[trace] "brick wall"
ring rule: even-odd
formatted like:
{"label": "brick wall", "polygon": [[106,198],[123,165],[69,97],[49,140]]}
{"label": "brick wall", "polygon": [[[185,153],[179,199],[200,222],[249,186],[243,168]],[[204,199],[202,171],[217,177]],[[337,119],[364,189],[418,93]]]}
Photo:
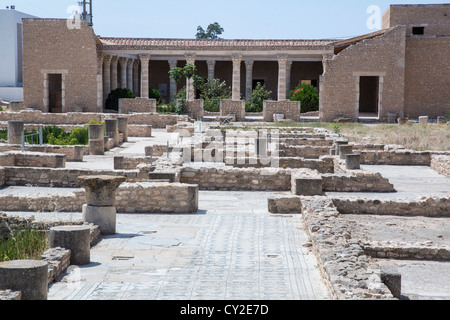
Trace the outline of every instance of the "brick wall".
{"label": "brick wall", "polygon": [[405,82],[405,116],[411,118],[416,118],[427,115],[431,118],[436,118],[439,116],[445,116],[448,108],[450,108],[450,65],[449,61],[450,53],[450,36],[444,37],[418,37],[414,36],[406,38],[406,59]]}
{"label": "brick wall", "polygon": [[119,114],[140,113],[151,113],[151,112],[155,113],[156,111],[156,99],[141,98],[137,97],[139,98],[131,99],[119,99]]}
{"label": "brick wall", "polygon": [[24,89],[24,107],[32,107],[39,110],[47,111],[44,105],[44,73],[65,74],[64,84],[65,90],[65,105],[61,112],[69,112],[74,110],[75,106],[80,104],[85,106],[85,111],[95,111],[97,102],[97,46],[96,37],[92,28],[88,26],[85,22],[81,22],[81,29],[67,29],[66,19],[23,19],[23,67]]}
{"label": "brick wall", "polygon": [[359,76],[378,76],[382,79],[381,88],[381,113],[380,120],[385,121],[388,113],[394,113],[399,116],[403,115],[404,103],[405,45],[406,31],[405,26],[399,26],[375,38],[361,41],[345,49],[331,59],[326,59],[324,74],[321,78],[320,111],[320,121],[332,121],[340,116],[348,117],[353,121],[357,121],[359,116]]}

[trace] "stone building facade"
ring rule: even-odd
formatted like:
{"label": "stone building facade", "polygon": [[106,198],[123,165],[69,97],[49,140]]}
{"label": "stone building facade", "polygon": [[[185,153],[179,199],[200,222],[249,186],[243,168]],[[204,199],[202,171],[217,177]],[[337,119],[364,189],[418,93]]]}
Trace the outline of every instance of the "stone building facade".
{"label": "stone building facade", "polygon": [[318,86],[320,94],[320,121],[330,121],[342,117],[357,121],[361,118],[371,118],[381,121],[391,121],[399,117],[442,116],[450,106],[450,64],[448,59],[450,51],[450,4],[434,5],[391,5],[383,17],[383,30],[347,40],[222,40],[106,38],[95,35],[93,28],[82,21],[80,28],[68,29],[66,20],[48,19],[24,19],[23,27],[24,39],[24,106],[47,112],[103,112],[105,100],[109,92],[117,88],[130,88],[138,97],[149,98],[149,88],[159,89],[166,102],[173,99],[175,93],[186,85],[191,99],[195,98],[194,86],[188,81],[177,84],[169,78],[168,71],[175,66],[181,67],[187,63],[196,64],[199,75],[205,78],[219,78],[232,88],[232,100],[237,101],[248,99],[257,82],[262,82],[272,93],[271,100],[279,101],[286,100],[290,91],[303,81]]}

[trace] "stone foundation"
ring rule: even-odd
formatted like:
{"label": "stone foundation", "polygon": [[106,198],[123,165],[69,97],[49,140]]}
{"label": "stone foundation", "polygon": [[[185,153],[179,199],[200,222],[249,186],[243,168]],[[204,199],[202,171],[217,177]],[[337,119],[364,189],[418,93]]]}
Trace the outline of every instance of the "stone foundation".
{"label": "stone foundation", "polygon": [[151,99],[138,97],[134,99],[119,99],[119,105],[118,110],[119,114],[142,113],[156,113],[156,99]]}
{"label": "stone foundation", "polygon": [[51,168],[64,168],[66,163],[66,156],[63,154],[41,153],[35,152],[26,152],[9,151],[0,153],[0,166],[32,167],[40,168],[44,167]]}
{"label": "stone foundation", "polygon": [[284,114],[284,119],[288,119],[294,121],[299,121],[301,112],[300,107],[300,102],[296,101],[283,100],[281,101],[267,101],[267,100],[263,102],[263,114],[264,122],[274,122],[274,114]]}
{"label": "stone foundation", "polygon": [[437,172],[448,177],[450,177],[450,155],[442,155],[436,154],[438,155],[432,155],[431,160],[431,168]]}

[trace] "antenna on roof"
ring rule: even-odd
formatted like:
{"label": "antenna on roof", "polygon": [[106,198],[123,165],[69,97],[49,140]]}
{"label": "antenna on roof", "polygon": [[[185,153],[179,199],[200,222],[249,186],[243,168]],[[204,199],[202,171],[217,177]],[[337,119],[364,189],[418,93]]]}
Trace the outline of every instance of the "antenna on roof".
{"label": "antenna on roof", "polygon": [[87,21],[88,25],[92,26],[93,24],[92,5],[92,0],[84,0],[79,2],[78,3],[80,7],[82,7],[83,10],[81,15],[81,19]]}

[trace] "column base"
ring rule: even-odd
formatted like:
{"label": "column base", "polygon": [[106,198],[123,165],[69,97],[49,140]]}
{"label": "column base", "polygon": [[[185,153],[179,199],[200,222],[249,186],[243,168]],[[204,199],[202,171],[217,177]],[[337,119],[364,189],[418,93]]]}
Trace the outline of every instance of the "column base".
{"label": "column base", "polygon": [[107,235],[116,234],[116,207],[99,207],[95,206],[83,205],[82,212],[84,222],[91,223],[98,226],[101,233]]}

